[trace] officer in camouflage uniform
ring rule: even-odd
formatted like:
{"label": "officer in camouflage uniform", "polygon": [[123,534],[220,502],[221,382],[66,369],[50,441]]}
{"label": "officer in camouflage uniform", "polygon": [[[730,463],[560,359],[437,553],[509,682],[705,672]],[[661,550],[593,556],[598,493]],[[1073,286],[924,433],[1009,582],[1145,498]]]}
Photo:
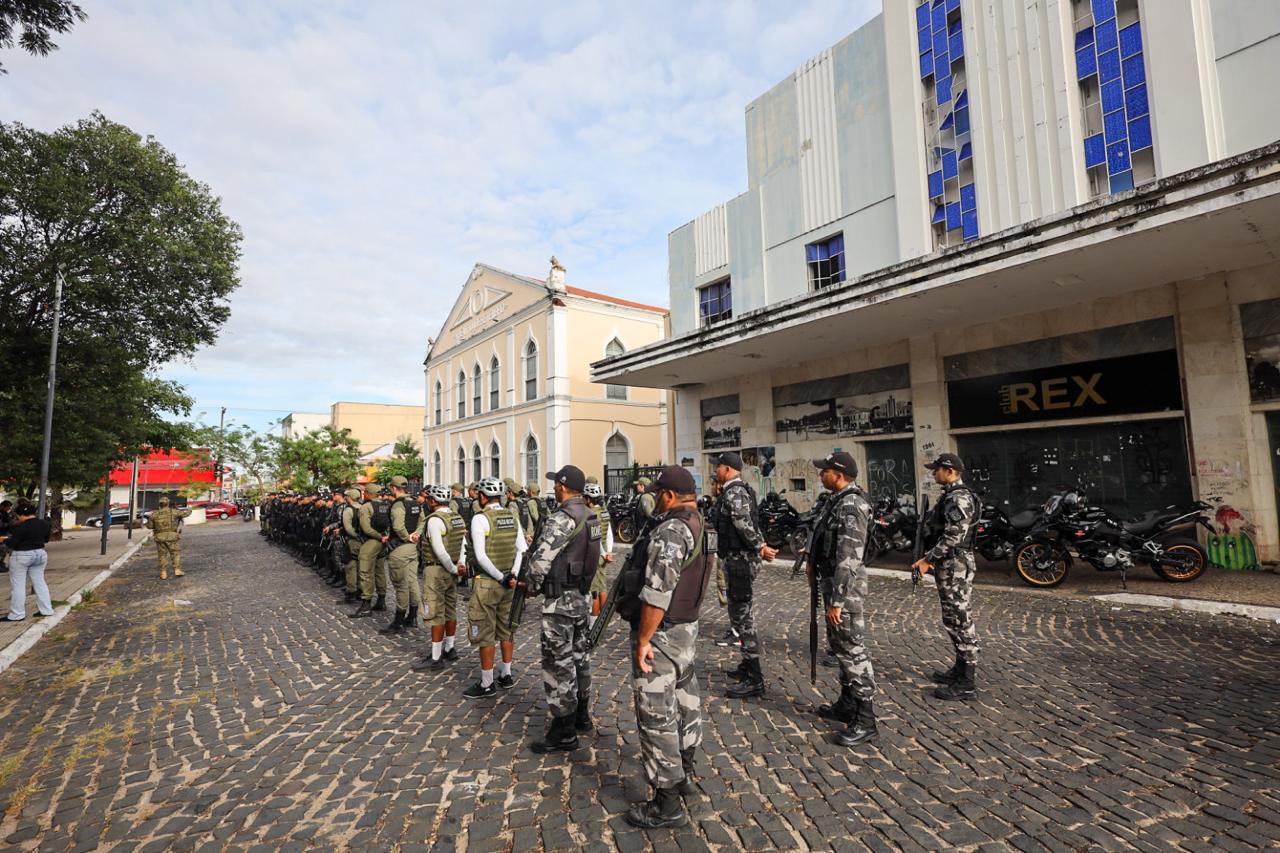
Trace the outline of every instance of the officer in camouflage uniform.
{"label": "officer in camouflage uniform", "polygon": [[[470,549],[475,565],[475,585],[468,608],[470,642],[480,653],[481,679],[462,693],[464,698],[473,699],[494,696],[498,687],[509,689],[515,685],[511,670],[514,646],[510,621],[514,592],[506,583],[513,575],[517,577],[527,544],[516,512],[500,503],[505,490],[503,482],[495,478],[485,478],[478,486],[480,509],[474,514],[470,528]],[[495,643],[501,647],[502,661],[496,680],[494,673]]]}
{"label": "officer in camouflage uniform", "polygon": [[590,587],[590,594],[592,598],[591,611],[588,621],[589,631],[594,625],[596,620],[606,604],[608,596],[608,582],[606,566],[614,561],[613,553],[615,542],[612,527],[612,519],[603,501],[603,491],[593,477],[588,477],[584,490],[584,497],[589,506],[596,514],[601,526],[602,536],[602,546],[600,554],[600,563]]}
{"label": "officer in camouflage uniform", "polygon": [[741,640],[742,661],[726,673],[737,682],[725,692],[731,698],[745,698],[764,695],[765,689],[760,659],[761,649],[752,609],[753,583],[763,559],[772,560],[778,552],[766,544],[757,526],[755,493],[739,478],[743,463],[738,453],[726,452],[717,457],[715,475],[720,487],[720,495],[714,507],[715,525],[719,539],[720,557],[723,562],[727,585],[728,609],[731,625]]}
{"label": "officer in camouflage uniform", "polygon": [[[360,487],[364,498],[356,510],[355,525],[360,537],[357,554],[360,606],[348,617],[353,619],[370,617],[375,609],[374,599],[376,582],[375,576],[380,570],[380,556],[384,544],[389,540],[389,536],[381,533],[372,526],[374,509],[373,504],[380,492],[380,488],[374,483],[365,483]],[[385,609],[385,592],[378,602]]]}
{"label": "officer in camouflage uniform", "polygon": [[696,503],[696,488],[692,475],[681,466],[666,466],[653,486],[661,521],[637,543],[625,567],[617,613],[631,623],[631,667],[642,764],[648,783],[654,787],[654,799],[629,809],[625,820],[642,828],[679,827],[688,821],[680,796],[693,794],[696,750],[702,739],[699,690],[694,669],[699,611],[707,589],[714,549],[714,535],[705,528]]}
{"label": "officer in camouflage uniform", "polygon": [[975,677],[978,642],[971,611],[973,585],[976,569],[973,547],[973,532],[978,521],[981,505],[977,497],[963,482],[963,464],[956,454],[945,453],[924,467],[932,471],[936,483],[943,485],[943,493],[932,511],[927,525],[930,535],[930,550],[912,566],[923,574],[935,571],[941,606],[943,624],[955,648],[955,663],[951,670],[934,672],[932,678],[943,685],[934,692],[941,699],[971,699],[976,697]]}
{"label": "officer in camouflage uniform", "polygon": [[[578,746],[577,732],[592,731],[590,714],[590,661],[587,643],[589,608],[587,593],[599,563],[601,532],[598,517],[582,498],[586,477],[578,467],[570,465],[545,475],[554,482],[559,509],[551,516],[523,574],[530,596],[539,592],[544,596],[541,625],[541,651],[544,689],[553,719],[543,739],[530,746],[538,754],[572,750]],[[513,577],[507,583],[514,588],[516,581]]]}
{"label": "officer in camouflage uniform", "polygon": [[835,452],[822,459],[813,460],[814,467],[819,469],[821,482],[830,494],[819,517],[808,571],[811,584],[815,570],[821,583],[826,609],[829,641],[840,669],[841,693],[837,700],[818,709],[819,716],[846,722],[848,728],[836,736],[836,742],[846,746],[855,746],[874,737],[876,729],[872,700],[875,690],[874,671],[867,652],[864,601],[867,594],[867,577],[863,560],[871,509],[864,493],[853,483],[857,473],[856,462],[848,452]]}
{"label": "officer in camouflage uniform", "polygon": [[457,624],[457,576],[465,572],[467,526],[461,515],[451,508],[449,490],[435,484],[426,490],[427,513],[423,514],[412,537],[418,545],[424,570],[423,600],[426,613],[425,623],[430,627],[432,640],[430,654],[424,656],[411,667],[416,671],[442,669],[457,658],[455,639]]}
{"label": "officer in camouflage uniform", "polygon": [[390,490],[393,500],[390,512],[390,541],[392,548],[387,558],[396,597],[396,606],[394,618],[380,633],[395,634],[417,626],[419,608],[422,601],[418,580],[418,548],[413,536],[418,527],[422,509],[407,495],[408,479],[398,474],[390,480]]}
{"label": "officer in camouflage uniform", "polygon": [[191,509],[170,509],[170,499],[166,496],[159,499],[158,508],[147,521],[147,526],[153,533],[153,538],[156,543],[158,560],[160,565],[160,578],[167,579],[168,566],[172,563],[174,578],[185,575],[181,569],[180,520],[191,515]]}

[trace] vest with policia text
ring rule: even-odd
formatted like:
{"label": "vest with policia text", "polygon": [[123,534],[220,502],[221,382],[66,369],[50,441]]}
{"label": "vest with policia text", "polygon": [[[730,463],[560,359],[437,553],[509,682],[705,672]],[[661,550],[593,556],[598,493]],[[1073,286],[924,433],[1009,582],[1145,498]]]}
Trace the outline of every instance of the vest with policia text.
{"label": "vest with policia text", "polygon": [[597,515],[581,498],[575,497],[561,504],[557,511],[568,515],[575,525],[570,540],[554,559],[549,574],[552,582],[544,587],[548,597],[557,597],[563,590],[575,588],[583,595],[588,591],[600,562],[601,538],[601,526]]}
{"label": "vest with policia text", "polygon": [[[460,559],[466,532],[466,523],[459,514],[446,508],[439,508],[427,518],[438,518],[444,523],[445,531],[441,538],[446,552],[456,565]],[[423,565],[428,567],[441,565],[431,544],[429,535],[423,535],[419,541]]]}
{"label": "vest with policia text", "polygon": [[[695,508],[680,507],[667,513],[661,520],[678,519],[688,527],[695,544],[693,550],[681,565],[677,584],[663,621],[664,626],[698,621],[701,604],[706,592],[717,547],[716,533],[705,529],[701,513]],[[647,569],[649,537],[645,536],[636,543],[623,568],[622,587],[616,612],[635,627],[639,624],[641,605],[640,593],[643,588]]]}
{"label": "vest with policia text", "polygon": [[[850,484],[844,491],[832,496],[825,502],[817,523],[811,558],[811,564],[819,576],[825,578],[833,577],[836,567],[839,539],[836,511],[840,504],[847,500],[859,498],[867,505],[866,494],[857,487]],[[869,529],[864,536],[864,544],[869,534]],[[871,513],[867,506],[869,523]]]}
{"label": "vest with policia text", "polygon": [[372,503],[372,515],[370,521],[370,526],[380,534],[387,534],[391,531],[390,516],[391,502],[375,499]]}
{"label": "vest with policia text", "polygon": [[[415,531],[422,513],[422,507],[415,502],[412,498],[405,496],[395,500],[392,505],[398,503],[404,508],[404,515],[403,526],[406,532],[411,534]],[[390,531],[396,547],[411,544],[408,539],[401,541],[395,533],[393,524]]]}
{"label": "vest with policia text", "polygon": [[500,506],[495,502],[486,506],[482,511],[489,521],[489,531],[486,535],[485,552],[490,561],[499,572],[509,572],[514,565],[516,554],[517,521],[514,511],[509,508]]}

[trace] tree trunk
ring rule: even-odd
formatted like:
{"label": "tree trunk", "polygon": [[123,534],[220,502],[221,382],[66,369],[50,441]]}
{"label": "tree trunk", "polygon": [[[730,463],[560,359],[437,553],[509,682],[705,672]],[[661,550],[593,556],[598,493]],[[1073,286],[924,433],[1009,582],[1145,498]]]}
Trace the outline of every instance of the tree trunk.
{"label": "tree trunk", "polygon": [[63,490],[60,485],[50,484],[50,497],[48,505],[48,516],[51,527],[50,541],[61,541],[63,537],[62,510],[64,501],[63,496]]}

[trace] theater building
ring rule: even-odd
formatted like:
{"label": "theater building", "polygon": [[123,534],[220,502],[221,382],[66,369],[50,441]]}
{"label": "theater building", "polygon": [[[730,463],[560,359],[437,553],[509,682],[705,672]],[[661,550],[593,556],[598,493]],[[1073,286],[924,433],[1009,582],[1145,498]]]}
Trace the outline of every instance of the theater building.
{"label": "theater building", "polygon": [[875,494],[917,493],[921,463],[947,450],[962,455],[972,484],[1016,509],[1070,486],[1125,514],[1198,498],[1213,503],[1220,544],[1280,560],[1276,465],[1280,455],[1280,110],[1273,71],[1280,66],[1280,5],[1260,0],[1060,0],[1020,5],[989,0],[886,3],[884,12],[746,107],[748,190],[672,232],[669,239],[670,337],[594,364],[595,381],[675,390],[676,456],[705,482],[716,449],[740,449],[761,488],[788,489],[804,505],[820,486],[806,460],[838,448],[853,452]]}

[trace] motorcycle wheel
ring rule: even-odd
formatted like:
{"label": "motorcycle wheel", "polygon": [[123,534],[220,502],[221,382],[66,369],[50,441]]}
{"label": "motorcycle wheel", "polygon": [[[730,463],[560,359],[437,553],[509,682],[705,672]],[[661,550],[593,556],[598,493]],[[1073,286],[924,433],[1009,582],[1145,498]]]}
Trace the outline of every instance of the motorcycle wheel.
{"label": "motorcycle wheel", "polygon": [[1028,585],[1039,588],[1051,588],[1060,585],[1067,577],[1071,564],[1071,556],[1064,551],[1057,551],[1044,543],[1038,542],[1030,542],[1020,547],[1016,553],[1014,560],[1017,573]]}
{"label": "motorcycle wheel", "polygon": [[805,528],[801,527],[791,531],[788,537],[787,545],[793,556],[798,556],[807,544],[808,540],[808,532]]}
{"label": "motorcycle wheel", "polygon": [[877,529],[873,526],[872,531],[868,538],[864,548],[864,563],[869,563],[880,558],[889,550],[889,544],[886,537]]}
{"label": "motorcycle wheel", "polygon": [[623,519],[618,522],[615,532],[618,538],[622,543],[631,544],[635,538],[635,529],[634,524],[631,519]]}
{"label": "motorcycle wheel", "polygon": [[1176,540],[1164,545],[1164,556],[1160,561],[1153,563],[1153,570],[1165,581],[1180,583],[1195,581],[1205,570],[1208,563],[1206,550],[1197,542],[1190,540]]}

